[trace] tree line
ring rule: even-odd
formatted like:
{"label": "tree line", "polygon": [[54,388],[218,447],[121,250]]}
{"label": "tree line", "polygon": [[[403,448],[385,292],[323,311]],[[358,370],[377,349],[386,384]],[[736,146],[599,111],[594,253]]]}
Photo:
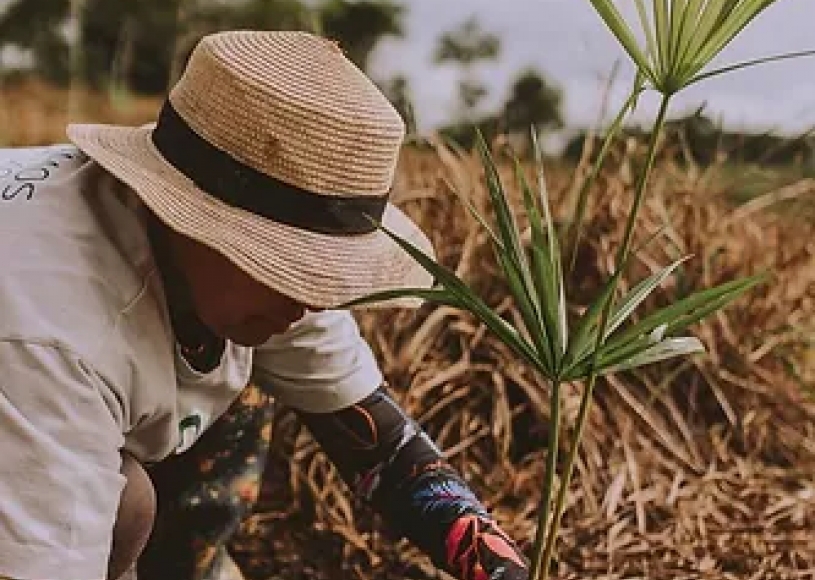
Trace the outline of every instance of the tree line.
{"label": "tree line", "polygon": [[[37,75],[58,86],[77,81],[97,90],[124,90],[147,95],[163,94],[177,78],[193,46],[204,34],[231,29],[306,30],[336,39],[350,59],[368,73],[373,50],[386,37],[404,37],[409,4],[406,0],[173,0],[12,0],[0,15],[0,49],[10,46],[29,52]],[[530,126],[543,133],[563,128],[563,91],[535,67],[519,71],[499,106],[484,108],[490,89],[479,75],[480,65],[501,58],[501,38],[485,29],[474,17],[464,17],[460,24],[438,37],[433,55],[434,65],[457,67],[457,114],[438,132],[467,149],[474,144],[475,126],[489,139],[501,134],[519,136],[521,149],[529,146]],[[668,125],[667,140],[683,155],[690,153],[698,164],[712,163],[720,153],[738,151],[740,161],[782,163],[799,160],[815,166],[815,145],[809,134],[794,141],[773,136],[726,132],[698,112]],[[409,80],[398,72],[389,79],[375,79],[413,132],[419,123]],[[581,133],[569,142],[563,152],[567,159],[579,159],[587,134]],[[626,137],[645,137],[637,128],[627,128]]]}
{"label": "tree line", "polygon": [[0,45],[13,45],[31,52],[39,73],[50,81],[63,84],[75,79],[97,89],[120,83],[141,94],[162,93],[174,79],[194,44],[207,33],[229,29],[296,29],[322,33],[341,40],[348,57],[364,69],[375,44],[386,35],[402,35],[403,6],[387,0],[366,0],[354,2],[343,0],[322,0],[312,7],[297,0],[247,0],[232,2],[181,0],[143,0],[128,2],[116,0],[14,0],[0,18]]}
{"label": "tree line", "polygon": [[[681,165],[693,164],[702,167],[723,163],[742,165],[758,165],[769,167],[796,165],[804,169],[806,175],[815,175],[815,129],[791,137],[779,135],[772,132],[749,132],[729,130],[699,108],[694,112],[668,121],[665,126],[661,156]],[[561,154],[566,161],[576,162],[581,159],[589,137],[586,132],[579,132],[565,146]],[[621,131],[617,149],[624,149],[627,142],[645,143],[649,132],[637,126],[630,126]],[[594,135],[590,150],[596,153],[600,147],[601,137]]]}
{"label": "tree line", "polygon": [[[29,52],[38,75],[59,86],[78,81],[97,90],[123,89],[142,94],[163,94],[175,80],[195,43],[207,33],[230,29],[306,30],[336,39],[350,59],[367,72],[373,51],[383,38],[404,36],[408,4],[390,0],[319,0],[306,3],[300,0],[140,0],[134,3],[115,0],[14,0],[0,16],[0,48],[11,45]],[[498,131],[527,131],[531,124],[546,130],[562,127],[561,92],[534,68],[520,72],[504,105],[497,111],[479,115],[479,108],[489,89],[476,75],[477,63],[498,58],[501,44],[497,36],[484,31],[474,18],[467,18],[455,29],[440,36],[434,58],[436,64],[457,66],[462,73],[458,88],[460,114],[441,132],[466,146],[471,144],[474,124],[489,134]],[[376,79],[412,130],[418,122],[408,78],[398,73],[390,79]]]}

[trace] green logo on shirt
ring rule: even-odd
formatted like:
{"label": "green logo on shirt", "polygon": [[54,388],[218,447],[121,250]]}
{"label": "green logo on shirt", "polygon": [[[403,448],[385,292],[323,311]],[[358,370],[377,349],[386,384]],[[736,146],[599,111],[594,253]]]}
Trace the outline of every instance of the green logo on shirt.
{"label": "green logo on shirt", "polygon": [[180,453],[187,450],[195,441],[201,432],[202,426],[202,420],[200,416],[196,414],[194,415],[190,415],[182,419],[179,423],[179,429],[180,441],[176,449],[176,453]]}

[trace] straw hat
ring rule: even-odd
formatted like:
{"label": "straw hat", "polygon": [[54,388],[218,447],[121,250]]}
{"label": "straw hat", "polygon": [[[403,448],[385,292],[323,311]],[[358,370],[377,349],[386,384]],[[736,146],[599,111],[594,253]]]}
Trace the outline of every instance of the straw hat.
{"label": "straw hat", "polygon": [[[415,224],[388,200],[404,130],[402,119],[373,83],[343,55],[336,43],[307,33],[234,31],[207,36],[196,47],[181,78],[171,92],[155,124],[139,127],[78,124],[68,125],[68,138],[108,171],[131,187],[151,210],[171,228],[222,253],[258,281],[310,305],[329,308],[373,292],[404,287],[429,287],[432,278],[371,221],[371,217],[432,256],[431,243]],[[401,300],[398,304],[416,306],[415,300]]]}

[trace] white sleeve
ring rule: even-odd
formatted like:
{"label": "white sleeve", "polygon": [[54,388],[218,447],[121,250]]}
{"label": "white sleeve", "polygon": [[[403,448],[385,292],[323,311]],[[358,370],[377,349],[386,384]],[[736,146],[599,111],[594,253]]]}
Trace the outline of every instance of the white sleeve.
{"label": "white sleeve", "polygon": [[285,333],[274,337],[255,351],[253,369],[256,381],[282,404],[308,412],[330,412],[352,405],[372,393],[381,385],[383,377],[371,349],[360,333],[351,312],[335,310],[309,313]]}
{"label": "white sleeve", "polygon": [[113,527],[125,479],[120,473],[121,460],[119,452],[123,439],[113,398],[105,393],[106,384],[76,356],[55,346],[0,339],[0,498],[0,576],[15,578],[85,579],[96,580],[106,576]]}

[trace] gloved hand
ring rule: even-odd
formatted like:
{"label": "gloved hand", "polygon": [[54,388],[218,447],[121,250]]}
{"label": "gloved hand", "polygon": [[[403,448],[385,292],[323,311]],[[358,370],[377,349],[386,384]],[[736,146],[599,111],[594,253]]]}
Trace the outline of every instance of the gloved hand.
{"label": "gloved hand", "polygon": [[480,514],[466,514],[454,521],[447,536],[447,571],[460,580],[528,580],[529,570],[526,560],[514,543],[500,528],[494,520]]}
{"label": "gloved hand", "polygon": [[429,556],[434,564],[461,580],[527,580],[529,575],[526,562],[517,547],[498,525],[461,476],[443,460],[442,453],[426,433],[392,400],[384,386],[354,405],[331,413],[322,414],[299,412],[298,414],[358,497],[370,502],[382,516],[391,539],[407,538]]}

